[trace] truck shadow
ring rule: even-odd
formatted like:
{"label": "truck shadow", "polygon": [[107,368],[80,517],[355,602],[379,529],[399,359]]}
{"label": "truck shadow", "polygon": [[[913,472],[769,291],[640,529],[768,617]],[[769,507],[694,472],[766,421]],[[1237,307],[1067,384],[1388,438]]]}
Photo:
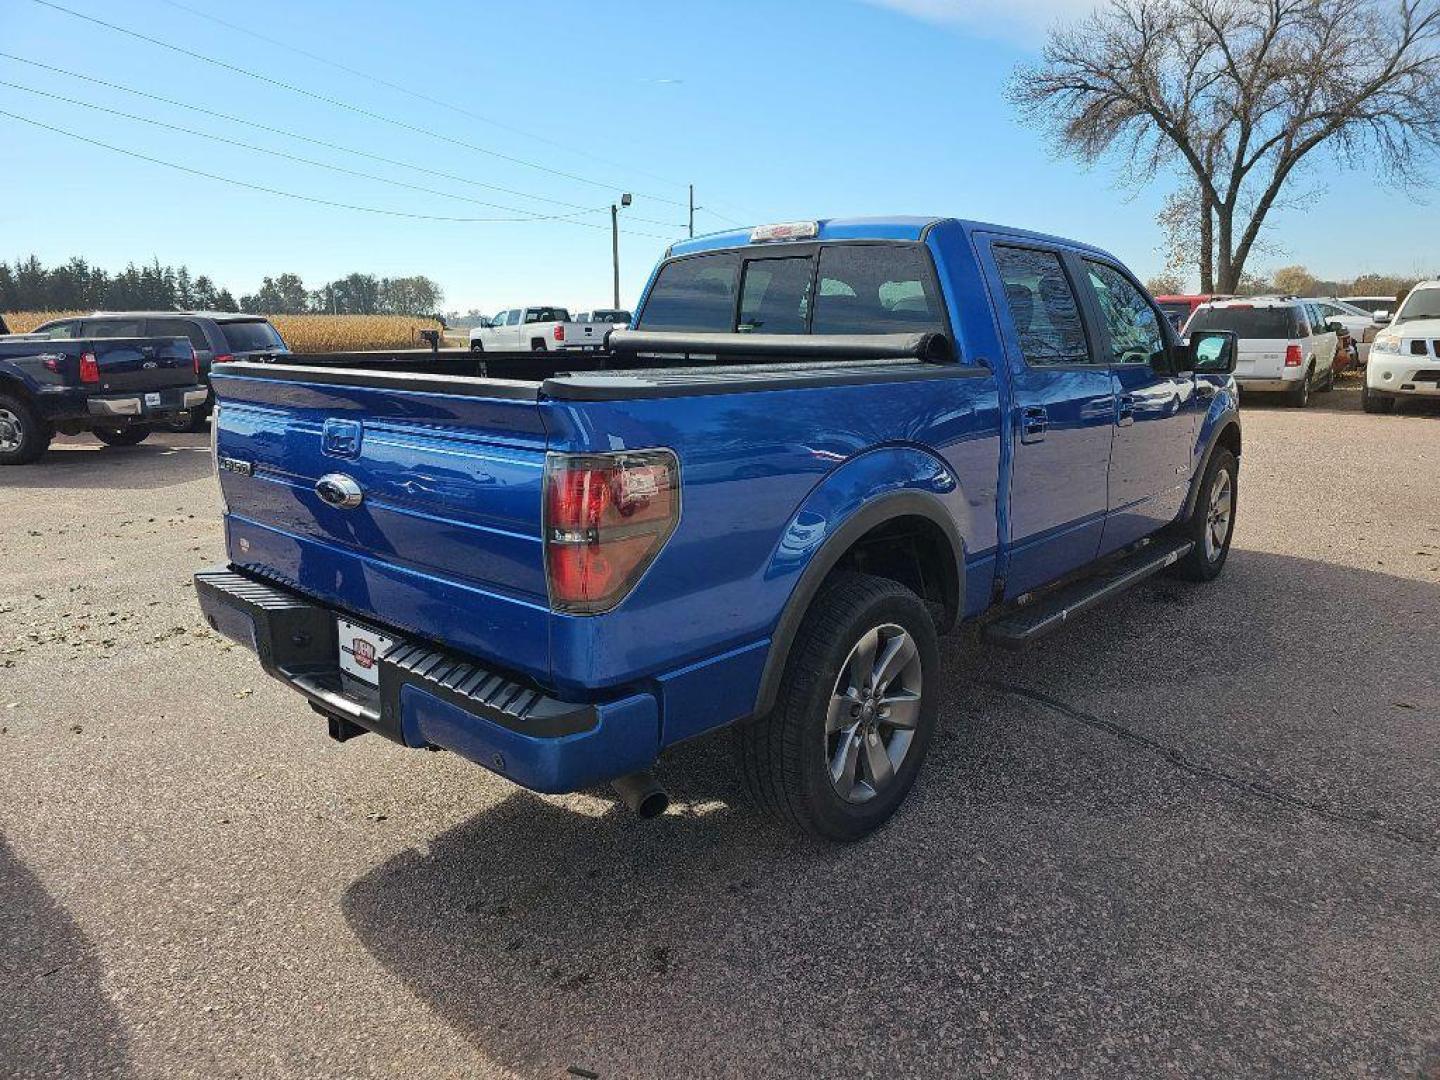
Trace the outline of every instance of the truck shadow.
{"label": "truck shadow", "polygon": [[207,434],[158,433],[136,447],[107,447],[88,436],[58,437],[44,456],[32,465],[5,467],[0,474],[0,484],[7,488],[24,489],[48,489],[103,488],[107,490],[150,490],[175,486],[204,478],[212,471]]}
{"label": "truck shadow", "polygon": [[126,1062],[127,1036],[119,1014],[103,992],[101,962],[73,921],[0,837],[0,1014],[0,1073],[7,1077],[120,1077],[132,1074]]}
{"label": "truck shadow", "polygon": [[[563,1075],[571,1065],[607,1076],[896,1075],[895,1062],[922,1051],[964,1076],[1002,1060],[1053,1076],[1107,1061],[1116,1073],[1212,1072],[1249,1060],[1298,1074],[1336,1048],[1383,1073],[1420,1056],[1440,990],[1424,973],[1440,966],[1440,897],[1434,884],[1440,833],[1440,765],[1432,754],[1440,691],[1431,657],[1412,647],[1423,627],[1440,624],[1440,585],[1238,549],[1220,582],[1202,588],[1166,580],[1139,589],[1023,654],[996,652],[968,633],[945,643],[949,685],[931,758],[912,798],[886,829],[848,848],[799,839],[757,817],[732,779],[724,738],[690,743],[664,762],[662,777],[680,802],[665,818],[641,823],[599,793],[558,801],[520,792],[351,883],[341,900],[348,923],[374,956],[474,1046],[480,1059],[530,1075]],[[1061,698],[1072,716],[1016,691]],[[1307,803],[1355,812],[1331,819]],[[1370,978],[1392,968],[1418,977]],[[1315,1013],[1317,994],[1335,1005]]]}

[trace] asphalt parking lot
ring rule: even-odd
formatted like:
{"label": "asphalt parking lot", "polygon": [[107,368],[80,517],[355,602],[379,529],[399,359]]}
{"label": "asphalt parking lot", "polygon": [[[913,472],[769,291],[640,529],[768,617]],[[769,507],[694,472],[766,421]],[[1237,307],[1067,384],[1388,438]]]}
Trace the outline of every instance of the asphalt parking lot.
{"label": "asphalt parking lot", "polygon": [[638,822],[603,792],[537,798],[449,755],[405,751],[372,737],[335,745],[300,701],[199,621],[189,577],[222,556],[205,436],[164,436],[127,451],[61,438],[42,463],[0,474],[0,1076],[544,1077],[875,1076],[1440,1076],[1440,409],[1369,417],[1345,388],[1304,412],[1247,403],[1235,551],[1217,584],[1151,583],[1021,655],[994,653],[968,633],[948,640],[944,722],[917,791],[890,826],[854,847],[823,846],[785,834],[746,809],[721,739],[689,746],[661,770],[677,802],[658,822]]}

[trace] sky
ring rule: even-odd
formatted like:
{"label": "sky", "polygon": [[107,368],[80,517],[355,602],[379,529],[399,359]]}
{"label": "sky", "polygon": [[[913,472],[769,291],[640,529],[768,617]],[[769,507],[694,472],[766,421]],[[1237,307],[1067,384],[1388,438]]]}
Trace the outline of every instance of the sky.
{"label": "sky", "polygon": [[[36,255],[49,264],[76,255],[115,271],[129,262],[185,263],[242,296],[268,275],[297,272],[311,288],[355,270],[383,276],[426,274],[443,285],[447,311],[552,303],[577,311],[611,302],[610,204],[631,191],[634,205],[620,211],[621,305],[631,305],[667,244],[686,235],[687,183],[696,185],[696,234],[743,224],[837,216],[916,213],[977,218],[1069,236],[1108,248],[1146,278],[1164,264],[1154,218],[1171,183],[1130,191],[1109,166],[1085,171],[1018,122],[1002,93],[1015,65],[1034,59],[1049,25],[1084,14],[1090,0],[696,0],[598,4],[584,0],[524,4],[446,0],[52,0],[109,28],[34,0],[0,0],[0,83],[0,117],[0,259]],[[1440,223],[1432,205],[1385,187],[1365,172],[1318,169],[1311,205],[1279,215],[1261,268],[1300,262],[1323,277],[1349,278],[1366,271],[1435,272]],[[108,87],[11,59],[11,55],[107,81]],[[232,141],[225,143],[131,118],[142,117]],[[181,103],[138,97],[117,85]],[[138,33],[220,64],[134,36]]]}

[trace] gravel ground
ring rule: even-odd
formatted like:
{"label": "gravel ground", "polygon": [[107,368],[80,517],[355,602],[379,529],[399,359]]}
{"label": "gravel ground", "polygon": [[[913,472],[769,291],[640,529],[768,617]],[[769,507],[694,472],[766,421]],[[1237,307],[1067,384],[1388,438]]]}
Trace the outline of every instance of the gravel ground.
{"label": "gravel ground", "polygon": [[204,436],[165,436],[128,451],[62,438],[43,463],[0,473],[0,1074],[11,1076],[580,1076],[1440,1076],[1440,409],[1367,417],[1348,388],[1302,412],[1247,403],[1239,524],[1228,570],[1213,586],[1151,583],[1019,656],[992,652],[966,633],[945,642],[949,683],[940,732],[918,789],[889,828],[851,848],[792,838],[749,813],[730,774],[723,739],[690,745],[661,768],[677,802],[659,822],[639,823],[602,792],[538,798],[448,755],[407,752],[375,738],[335,745],[305,706],[199,621],[189,574],[222,556]]}

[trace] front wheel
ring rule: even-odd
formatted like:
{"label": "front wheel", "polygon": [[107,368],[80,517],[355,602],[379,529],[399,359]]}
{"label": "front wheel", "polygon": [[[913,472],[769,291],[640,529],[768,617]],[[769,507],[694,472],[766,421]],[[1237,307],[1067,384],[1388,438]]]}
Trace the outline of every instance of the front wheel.
{"label": "front wheel", "polygon": [[1370,390],[1368,380],[1362,387],[1362,408],[1367,413],[1384,414],[1393,412],[1395,405],[1395,397],[1382,395]]}
{"label": "front wheel", "polygon": [[1226,447],[1217,447],[1208,465],[1192,512],[1182,529],[1182,535],[1194,543],[1191,551],[1173,566],[1173,574],[1192,581],[1207,582],[1218,576],[1228,556],[1235,523],[1238,483],[1238,459]]}
{"label": "front wheel", "polygon": [[772,713],[735,729],[734,748],[742,777],[754,800],[770,813],[820,837],[843,841],[857,840],[886,822],[906,797],[925,758],[936,723],[939,692],[939,659],[935,625],[922,599],[896,581],[847,572],[830,581],[816,597],[795,638]]}
{"label": "front wheel", "polygon": [[128,427],[110,428],[97,428],[93,432],[96,438],[107,445],[119,447],[135,446],[142,442],[151,434],[151,430],[148,426],[140,425],[133,425]]}
{"label": "front wheel", "polygon": [[21,465],[33,462],[45,453],[53,436],[53,431],[24,399],[14,395],[0,394],[0,465]]}

